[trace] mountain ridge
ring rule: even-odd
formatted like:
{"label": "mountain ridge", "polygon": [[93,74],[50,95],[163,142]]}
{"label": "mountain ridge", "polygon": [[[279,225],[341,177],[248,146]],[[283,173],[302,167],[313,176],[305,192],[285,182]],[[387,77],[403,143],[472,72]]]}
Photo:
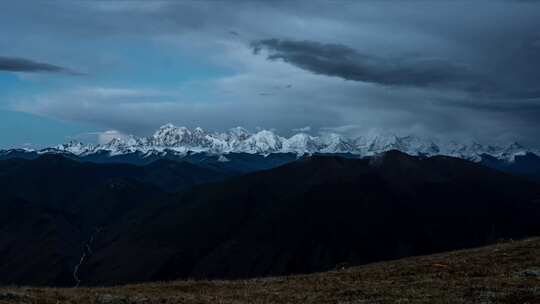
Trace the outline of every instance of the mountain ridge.
{"label": "mountain ridge", "polygon": [[38,150],[32,149],[16,149],[0,150],[0,157],[10,154],[34,152],[38,154],[55,153],[71,154],[80,157],[90,156],[102,153],[112,156],[126,155],[132,153],[139,153],[145,156],[152,156],[169,154],[176,155],[185,155],[191,153],[204,153],[220,155],[234,153],[243,153],[265,155],[276,153],[291,153],[299,156],[318,153],[331,154],[346,153],[359,156],[369,156],[391,150],[397,150],[412,155],[423,155],[427,156],[444,155],[456,157],[478,162],[482,161],[484,155],[507,162],[514,162],[517,156],[524,156],[529,154],[540,155],[540,151],[533,149],[527,148],[515,142],[504,146],[485,145],[474,141],[463,143],[453,141],[443,142],[427,138],[423,138],[413,135],[402,136],[394,135],[376,135],[353,137],[348,137],[341,134],[328,132],[315,136],[300,132],[288,138],[277,135],[273,130],[263,130],[253,133],[241,127],[232,128],[225,132],[208,132],[201,128],[190,129],[186,127],[178,127],[170,123],[162,126],[151,136],[146,137],[126,136],[112,138],[109,142],[101,144],[85,144],[78,141],[73,141],[63,144]]}
{"label": "mountain ridge", "polygon": [[336,155],[310,155],[268,170],[222,177],[220,172],[164,160],[141,166],[126,164],[99,164],[68,159],[61,155],[44,155],[35,160],[15,159],[0,161],[0,182],[4,187],[0,203],[0,283],[66,286],[109,285],[133,282],[172,280],[182,278],[243,278],[317,272],[332,269],[343,263],[354,265],[486,244],[498,239],[534,236],[540,232],[540,191],[537,183],[461,159],[443,156],[412,156],[393,150],[376,156],[361,158],[347,158]]}
{"label": "mountain ridge", "polygon": [[[90,258],[82,271],[88,285],[107,284],[131,280],[130,267],[147,269],[139,281],[168,280],[179,278],[241,278],[280,275],[290,273],[306,273],[330,269],[341,263],[357,264],[473,246],[501,238],[535,235],[540,227],[536,222],[540,210],[535,202],[540,196],[537,184],[465,160],[441,156],[429,157],[408,156],[398,151],[391,151],[377,157],[356,159],[320,155],[308,156],[276,168],[234,177],[223,182],[199,185],[173,197],[170,202],[150,212],[133,214],[131,219],[136,225],[125,226],[101,240],[101,244],[111,244]],[[120,269],[113,273],[106,269]]]}

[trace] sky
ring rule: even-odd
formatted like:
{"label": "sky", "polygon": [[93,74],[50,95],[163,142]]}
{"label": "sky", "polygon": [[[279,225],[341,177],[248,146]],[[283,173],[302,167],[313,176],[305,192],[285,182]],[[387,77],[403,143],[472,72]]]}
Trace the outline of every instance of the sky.
{"label": "sky", "polygon": [[285,137],[299,130],[315,134],[328,130],[354,136],[376,132],[404,135],[412,134],[440,139],[474,140],[486,143],[518,142],[531,147],[540,148],[540,2],[491,0],[465,1],[316,1],[59,1],[7,1],[0,7],[0,147],[34,147],[58,144],[72,139],[95,141],[114,133],[146,136],[165,123],[217,131],[239,126],[253,130],[274,129]]}

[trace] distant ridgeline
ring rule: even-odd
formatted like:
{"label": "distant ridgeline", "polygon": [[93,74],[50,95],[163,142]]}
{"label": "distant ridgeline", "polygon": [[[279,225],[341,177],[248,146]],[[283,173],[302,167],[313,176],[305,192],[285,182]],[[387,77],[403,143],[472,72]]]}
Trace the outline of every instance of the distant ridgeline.
{"label": "distant ridgeline", "polygon": [[167,124],[159,128],[152,136],[146,137],[127,136],[113,139],[105,144],[92,145],[73,141],[66,144],[40,150],[20,149],[0,150],[0,159],[19,158],[34,159],[43,154],[60,154],[72,159],[100,163],[118,163],[147,164],[159,159],[178,160],[213,167],[223,167],[240,172],[249,172],[276,167],[295,160],[302,155],[324,154],[356,158],[373,155],[387,151],[396,150],[412,155],[419,156],[445,155],[478,162],[492,168],[537,178],[540,174],[540,152],[515,143],[504,146],[483,145],[475,142],[464,143],[452,142],[440,142],[415,136],[380,135],[351,138],[335,133],[325,133],[319,136],[312,136],[305,133],[298,133],[287,139],[267,130],[251,133],[242,127],[233,128],[224,133],[208,132],[200,128],[190,129]]}

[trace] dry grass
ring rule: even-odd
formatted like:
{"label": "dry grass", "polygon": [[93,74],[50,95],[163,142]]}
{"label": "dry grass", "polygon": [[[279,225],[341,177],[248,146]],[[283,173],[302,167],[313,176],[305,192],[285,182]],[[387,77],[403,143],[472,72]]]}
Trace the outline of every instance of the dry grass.
{"label": "dry grass", "polygon": [[536,238],[521,241],[507,242],[487,247],[427,256],[408,258],[396,261],[377,263],[330,272],[307,275],[247,280],[227,281],[185,281],[131,285],[107,288],[56,289],[52,288],[12,287],[0,288],[0,303],[33,303],[38,304],[77,303],[81,304],[94,303],[286,303],[339,303],[343,304],[372,303],[540,303],[540,239]]}

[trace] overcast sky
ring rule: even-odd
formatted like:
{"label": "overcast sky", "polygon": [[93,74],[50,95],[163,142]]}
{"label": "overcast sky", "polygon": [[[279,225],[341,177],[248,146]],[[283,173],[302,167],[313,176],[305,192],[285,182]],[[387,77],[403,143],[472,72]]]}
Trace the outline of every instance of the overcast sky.
{"label": "overcast sky", "polygon": [[5,1],[0,6],[0,147],[55,144],[70,138],[90,139],[108,130],[138,135],[149,135],[160,125],[168,123],[217,131],[240,125],[253,130],[258,128],[275,129],[282,135],[291,135],[293,129],[306,130],[314,134],[322,130],[333,130],[355,135],[371,132],[415,134],[443,139],[473,139],[487,143],[517,141],[530,146],[540,146],[540,1],[256,1],[98,1]]}

